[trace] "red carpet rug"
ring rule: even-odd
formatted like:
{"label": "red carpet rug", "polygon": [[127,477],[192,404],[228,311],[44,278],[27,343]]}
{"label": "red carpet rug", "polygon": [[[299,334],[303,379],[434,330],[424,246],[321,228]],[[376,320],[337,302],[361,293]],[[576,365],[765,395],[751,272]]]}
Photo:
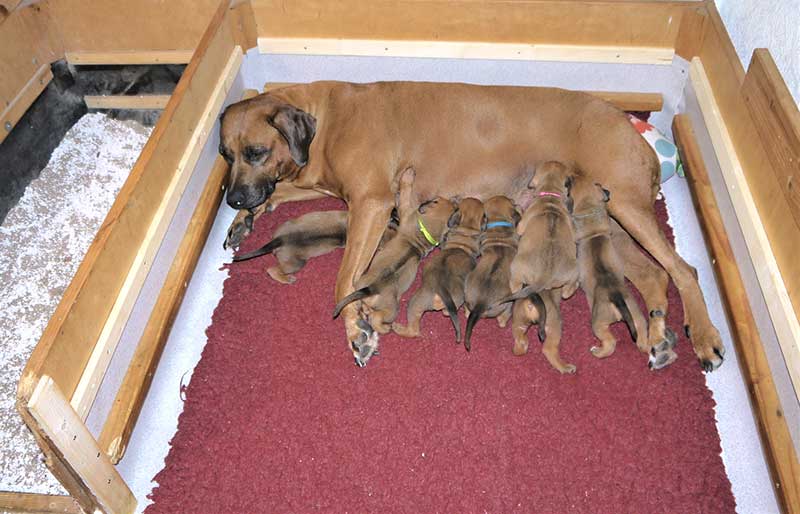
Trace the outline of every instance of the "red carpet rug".
{"label": "red carpet rug", "polygon": [[[736,507],[722,462],[711,395],[688,341],[682,336],[678,344],[679,360],[665,371],[651,372],[621,323],[615,329],[620,341],[613,357],[599,362],[588,351],[593,342],[585,300],[580,292],[562,307],[566,327],[561,354],[579,367],[576,376],[562,376],[547,365],[530,330],[531,352],[525,357],[513,357],[510,330],[500,330],[492,319],[477,324],[471,354],[455,344],[449,320],[435,312],[423,318],[423,338],[408,341],[391,334],[381,339],[381,353],[364,369],[357,369],[345,344],[341,322],[331,320],[334,282],[342,251],[311,261],[291,287],[275,283],[263,272],[273,260],[272,256],[232,266],[208,334],[209,340],[190,383],[180,425],[147,513],[407,512],[412,513],[530,512],[655,513],[730,513]],[[337,208],[339,201],[326,200],[285,206],[263,219],[240,251],[249,251],[265,243],[280,222],[308,211]],[[682,333],[682,312],[675,288],[671,288],[669,326]],[[662,222],[666,219],[665,208],[658,206]]]}

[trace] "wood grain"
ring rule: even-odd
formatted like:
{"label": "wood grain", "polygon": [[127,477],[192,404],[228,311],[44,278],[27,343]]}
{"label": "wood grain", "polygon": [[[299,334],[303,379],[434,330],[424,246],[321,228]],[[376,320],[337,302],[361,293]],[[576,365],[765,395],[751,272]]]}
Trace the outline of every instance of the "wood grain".
{"label": "wood grain", "polygon": [[86,510],[93,513],[95,506],[107,514],[132,514],[138,503],[129,488],[105,454],[101,452],[94,438],[53,380],[44,374],[40,379],[27,404],[27,410],[34,419],[39,430],[49,442],[52,449],[58,453],[62,460],[83,485],[86,492],[93,499],[93,505]]}
{"label": "wood grain", "polygon": [[51,514],[63,513],[64,514],[83,514],[83,511],[75,500],[69,496],[13,492],[0,492],[0,511],[6,511],[24,513]]}
{"label": "wood grain", "polygon": [[83,98],[88,109],[105,109],[160,110],[165,108],[171,95],[87,95]]}
{"label": "wood grain", "polygon": [[93,51],[69,51],[65,53],[66,60],[72,65],[135,65],[158,64],[186,64],[192,59],[193,49],[184,50],[145,50]]}
{"label": "wood grain", "polygon": [[692,197],[709,251],[731,330],[733,340],[757,419],[764,450],[778,498],[786,513],[800,513],[800,466],[772,376],[762,342],[749,304],[748,293],[744,286],[716,201],[709,179],[708,174],[689,119],[687,115],[677,115],[673,123],[673,132],[685,170]]}

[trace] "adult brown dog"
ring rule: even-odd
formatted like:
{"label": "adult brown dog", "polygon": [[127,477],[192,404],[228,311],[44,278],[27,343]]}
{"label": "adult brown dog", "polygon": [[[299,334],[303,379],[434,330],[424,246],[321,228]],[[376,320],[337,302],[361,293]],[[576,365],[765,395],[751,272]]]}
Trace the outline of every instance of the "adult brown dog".
{"label": "adult brown dog", "polygon": [[[334,310],[334,319],[348,305],[357,300],[362,300],[368,311],[370,323],[377,333],[387,333],[398,312],[400,296],[409,288],[415,279],[420,261],[437,245],[447,230],[447,223],[456,207],[449,199],[438,197],[418,205],[412,200],[413,171],[409,169],[402,175],[397,209],[401,221],[396,235],[375,256],[367,271],[355,283],[356,290],[338,302]],[[362,346],[357,348],[358,356],[353,348],[356,364],[364,367],[377,348],[373,347],[366,348]]]}
{"label": "adult brown dog", "polygon": [[[226,201],[240,211],[231,227],[228,244],[235,245],[248,231],[248,220],[283,202],[331,195],[344,199],[349,206],[348,240],[337,279],[335,297],[341,299],[352,291],[354,282],[369,265],[393,208],[397,175],[411,165],[417,170],[417,191],[421,198],[471,196],[484,200],[496,195],[506,195],[514,199],[525,190],[533,169],[541,162],[553,160],[574,165],[586,179],[604,184],[613,194],[608,211],[669,273],[682,295],[687,332],[691,333],[694,349],[706,370],[721,365],[724,349],[718,331],[713,327],[693,268],[680,258],[659,229],[653,207],[659,186],[659,163],[653,151],[618,109],[592,95],[552,88],[503,87],[407,82],[361,84],[320,82],[277,89],[230,106],[222,117],[220,152],[232,166]],[[361,336],[358,305],[352,304],[343,312],[349,348]]]}
{"label": "adult brown dog", "polygon": [[394,332],[403,337],[416,337],[420,335],[420,321],[425,312],[433,310],[444,310],[452,321],[457,342],[461,342],[461,330],[457,312],[464,302],[465,296],[465,282],[468,274],[476,265],[479,252],[478,241],[484,216],[484,208],[482,202],[474,198],[466,198],[459,201],[457,208],[448,221],[448,230],[440,252],[429,261],[423,269],[422,284],[409,301],[407,312],[407,324],[403,325],[396,322],[392,325]]}

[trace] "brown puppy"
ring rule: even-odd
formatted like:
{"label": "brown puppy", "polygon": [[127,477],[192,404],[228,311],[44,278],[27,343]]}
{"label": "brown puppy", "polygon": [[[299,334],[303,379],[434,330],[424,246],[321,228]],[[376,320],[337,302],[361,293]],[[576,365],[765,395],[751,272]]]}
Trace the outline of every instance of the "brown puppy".
{"label": "brown puppy", "polygon": [[[267,269],[267,273],[275,280],[284,284],[292,284],[296,281],[295,273],[302,269],[310,258],[321,256],[345,246],[347,231],[347,211],[335,210],[309,213],[283,223],[275,232],[273,239],[259,249],[233,258],[234,263],[273,253],[279,264]],[[396,210],[394,210],[381,242],[381,247],[395,235],[399,221]]]}
{"label": "brown puppy", "polygon": [[498,317],[498,324],[503,328],[510,317],[510,306],[502,305],[495,306],[498,300],[510,294],[509,284],[510,266],[517,251],[518,237],[515,228],[521,218],[512,201],[504,196],[495,196],[484,202],[485,224],[480,239],[480,250],[481,258],[476,267],[467,275],[466,284],[465,305],[469,312],[464,343],[467,350],[471,350],[471,336],[474,326],[481,317]]}
{"label": "brown puppy", "polygon": [[592,330],[601,343],[600,347],[594,346],[590,350],[595,357],[602,358],[610,356],[615,350],[616,340],[609,330],[609,325],[618,321],[625,320],[632,338],[642,352],[649,353],[646,322],[636,302],[624,282],[624,265],[612,244],[610,222],[606,209],[610,194],[599,185],[584,179],[578,179],[574,185],[572,193],[575,204],[573,213],[581,287],[585,291],[592,315]]}
{"label": "brown puppy", "polygon": [[[228,107],[221,119],[220,151],[231,166],[227,202],[240,212],[231,228],[229,244],[234,245],[246,234],[248,221],[282,202],[303,200],[327,195],[345,199],[349,205],[348,238],[334,292],[337,301],[347,295],[372,261],[395,201],[396,179],[408,166],[419,169],[415,186],[421,200],[462,195],[485,199],[499,194],[515,199],[530,179],[530,170],[538,163],[553,160],[574,164],[582,176],[602,184],[615,195],[608,205],[609,213],[667,270],[681,294],[686,320],[696,353],[707,370],[721,365],[725,348],[710,320],[695,273],[668,242],[657,224],[653,206],[659,187],[659,166],[657,156],[620,110],[591,95],[551,88],[497,87],[450,83],[386,82],[367,84],[320,82],[280,88]],[[343,312],[348,348],[363,332],[356,322],[360,315],[358,304],[350,304]]]}
{"label": "brown puppy", "polygon": [[[369,313],[369,322],[377,333],[388,333],[397,314],[400,296],[410,287],[415,278],[420,260],[424,257],[437,245],[447,230],[447,222],[455,210],[455,206],[449,199],[438,197],[422,204],[416,209],[412,188],[414,179],[414,171],[409,169],[403,175],[400,182],[398,208],[400,223],[396,236],[379,251],[368,269],[355,284],[356,290],[337,303],[334,310],[334,318],[338,316],[342,309],[353,301],[361,300]],[[353,345],[352,349],[356,364],[364,367],[377,348],[376,344],[360,345]]]}
{"label": "brown puppy", "polygon": [[478,240],[484,215],[483,203],[474,198],[465,198],[458,203],[458,207],[448,221],[448,229],[441,250],[424,268],[422,284],[411,299],[407,311],[407,322],[405,326],[395,322],[392,329],[401,337],[417,337],[420,333],[420,320],[425,312],[433,310],[445,310],[453,323],[457,342],[461,342],[461,330],[457,312],[464,302],[466,275],[476,267],[478,252]]}

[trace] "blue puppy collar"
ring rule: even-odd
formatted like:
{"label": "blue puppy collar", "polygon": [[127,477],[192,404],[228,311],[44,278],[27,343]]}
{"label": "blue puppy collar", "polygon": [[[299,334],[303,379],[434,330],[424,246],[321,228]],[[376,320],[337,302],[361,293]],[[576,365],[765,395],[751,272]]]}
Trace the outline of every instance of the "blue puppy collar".
{"label": "blue puppy collar", "polygon": [[514,228],[514,224],[510,222],[506,221],[496,221],[488,223],[487,223],[486,227],[487,229],[499,227],[505,227]]}

